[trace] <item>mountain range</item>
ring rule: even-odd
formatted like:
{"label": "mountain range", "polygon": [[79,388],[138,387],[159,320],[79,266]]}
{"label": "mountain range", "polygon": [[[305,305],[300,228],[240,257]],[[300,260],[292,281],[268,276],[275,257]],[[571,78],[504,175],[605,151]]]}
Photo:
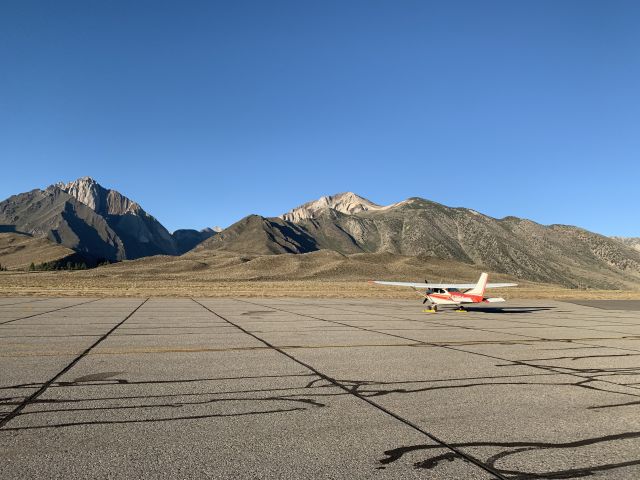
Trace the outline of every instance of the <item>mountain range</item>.
{"label": "mountain range", "polygon": [[419,198],[413,198],[388,206],[380,206],[350,192],[319,199],[296,208],[278,218],[265,218],[253,215],[245,218],[199,245],[196,250],[228,250],[257,254],[302,253],[325,249],[345,254],[386,252],[406,256],[425,256],[483,266],[490,270],[533,281],[559,284],[571,287],[589,286],[605,288],[634,287],[640,284],[640,252],[620,241],[568,225],[541,225],[529,220],[512,217],[496,219],[467,208],[454,208]]}
{"label": "mountain range", "polygon": [[[420,198],[412,198],[387,206],[381,206],[350,192],[324,197],[297,207],[278,217],[247,216],[225,229],[181,230],[171,233],[137,203],[114,190],[104,188],[91,178],[85,177],[69,183],[59,183],[42,190],[34,190],[11,197],[0,203],[0,230],[46,239],[63,246],[95,263],[103,259],[114,261],[161,255],[205,258],[222,252],[258,256],[285,254],[301,254],[325,250],[344,255],[385,253],[393,256],[430,258],[470,265],[532,281],[558,284],[571,287],[636,288],[640,285],[640,242],[636,239],[609,238],[577,227],[565,225],[542,225],[526,219],[511,217],[496,219],[467,208],[454,208]],[[4,258],[0,249],[0,264]]]}
{"label": "mountain range", "polygon": [[0,203],[0,232],[12,232],[48,240],[73,250],[89,264],[94,264],[104,261],[117,261],[161,254],[168,255],[179,255],[191,249],[196,244],[214,234],[212,228],[201,231],[191,230],[180,230],[173,235],[159,222],[138,204],[115,190],[104,188],[91,177],[84,177],[71,182],[52,185],[43,190],[38,189],[12,196]]}

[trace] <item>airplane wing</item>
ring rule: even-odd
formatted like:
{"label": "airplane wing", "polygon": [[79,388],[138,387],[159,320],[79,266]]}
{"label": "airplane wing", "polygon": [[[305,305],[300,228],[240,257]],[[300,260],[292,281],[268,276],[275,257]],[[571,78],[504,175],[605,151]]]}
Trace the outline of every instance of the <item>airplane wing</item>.
{"label": "airplane wing", "polygon": [[[454,288],[459,290],[475,288],[476,284],[474,283],[467,284],[427,283],[395,282],[389,281],[373,281],[373,283],[384,285],[395,286],[410,287],[416,289],[431,289],[435,288],[450,289]],[[485,288],[503,288],[516,286],[519,284],[511,283],[488,283]]]}

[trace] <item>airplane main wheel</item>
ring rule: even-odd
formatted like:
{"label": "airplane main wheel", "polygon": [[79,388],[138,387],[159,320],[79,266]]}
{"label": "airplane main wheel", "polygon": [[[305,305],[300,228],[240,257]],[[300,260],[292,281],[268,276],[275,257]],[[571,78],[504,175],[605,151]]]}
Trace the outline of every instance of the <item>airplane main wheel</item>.
{"label": "airplane main wheel", "polygon": [[432,307],[433,311],[436,312],[437,312],[437,306],[435,303]]}

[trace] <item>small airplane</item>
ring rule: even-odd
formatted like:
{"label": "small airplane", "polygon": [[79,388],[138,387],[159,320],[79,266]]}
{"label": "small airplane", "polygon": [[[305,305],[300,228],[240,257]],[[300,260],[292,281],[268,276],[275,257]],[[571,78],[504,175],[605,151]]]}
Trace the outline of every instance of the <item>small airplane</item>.
{"label": "small airplane", "polygon": [[[455,305],[458,307],[455,311],[462,312],[468,311],[461,305],[468,303],[487,303],[504,302],[504,298],[488,298],[484,296],[485,289],[490,288],[501,288],[517,286],[515,283],[488,283],[488,274],[483,272],[476,284],[441,284],[424,283],[397,282],[383,281],[373,281],[372,283],[384,285],[410,287],[424,297],[423,304],[429,302],[428,309],[423,312],[436,313],[439,305]],[[424,294],[421,290],[426,290]]]}

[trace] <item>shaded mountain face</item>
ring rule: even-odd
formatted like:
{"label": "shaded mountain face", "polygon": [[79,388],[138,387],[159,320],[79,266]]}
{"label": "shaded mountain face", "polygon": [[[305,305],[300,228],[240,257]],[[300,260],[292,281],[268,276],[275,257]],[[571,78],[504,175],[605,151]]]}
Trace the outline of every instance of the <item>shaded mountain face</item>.
{"label": "shaded mountain face", "polygon": [[114,190],[106,189],[88,176],[66,184],[60,183],[55,186],[91,209],[106,220],[108,224],[121,240],[124,247],[124,258],[133,259],[158,254],[177,255],[178,251],[177,243],[173,236],[152,216],[142,209],[140,205]]}
{"label": "shaded mountain face", "polygon": [[193,229],[181,229],[174,231],[172,235],[176,243],[177,252],[180,255],[189,251],[205,240],[211,237],[221,230],[217,227],[215,228],[206,228],[200,231]]}
{"label": "shaded mountain face", "polygon": [[302,253],[314,251],[319,249],[314,239],[306,231],[295,224],[278,218],[266,218],[256,215],[250,215],[237,222],[214,236],[206,240],[196,247],[194,251],[222,249],[242,253],[263,255],[287,253]]}
{"label": "shaded mountain face", "polygon": [[285,253],[303,253],[323,249],[333,250],[343,254],[384,252],[412,256],[422,255],[483,266],[491,270],[534,281],[554,283],[574,287],[595,287],[604,288],[637,287],[640,283],[640,252],[609,238],[575,227],[558,225],[544,226],[531,221],[514,217],[495,219],[466,208],[452,208],[416,197],[384,208],[354,194],[347,193],[321,199],[304,205],[278,218],[247,217],[215,237],[204,242],[199,248],[220,249],[266,254]]}
{"label": "shaded mountain face", "polygon": [[43,190],[36,190],[12,196],[0,203],[0,231],[23,233],[36,237],[43,237],[94,259],[120,260],[126,258],[123,242],[105,219],[87,206],[57,187],[53,186]]}

